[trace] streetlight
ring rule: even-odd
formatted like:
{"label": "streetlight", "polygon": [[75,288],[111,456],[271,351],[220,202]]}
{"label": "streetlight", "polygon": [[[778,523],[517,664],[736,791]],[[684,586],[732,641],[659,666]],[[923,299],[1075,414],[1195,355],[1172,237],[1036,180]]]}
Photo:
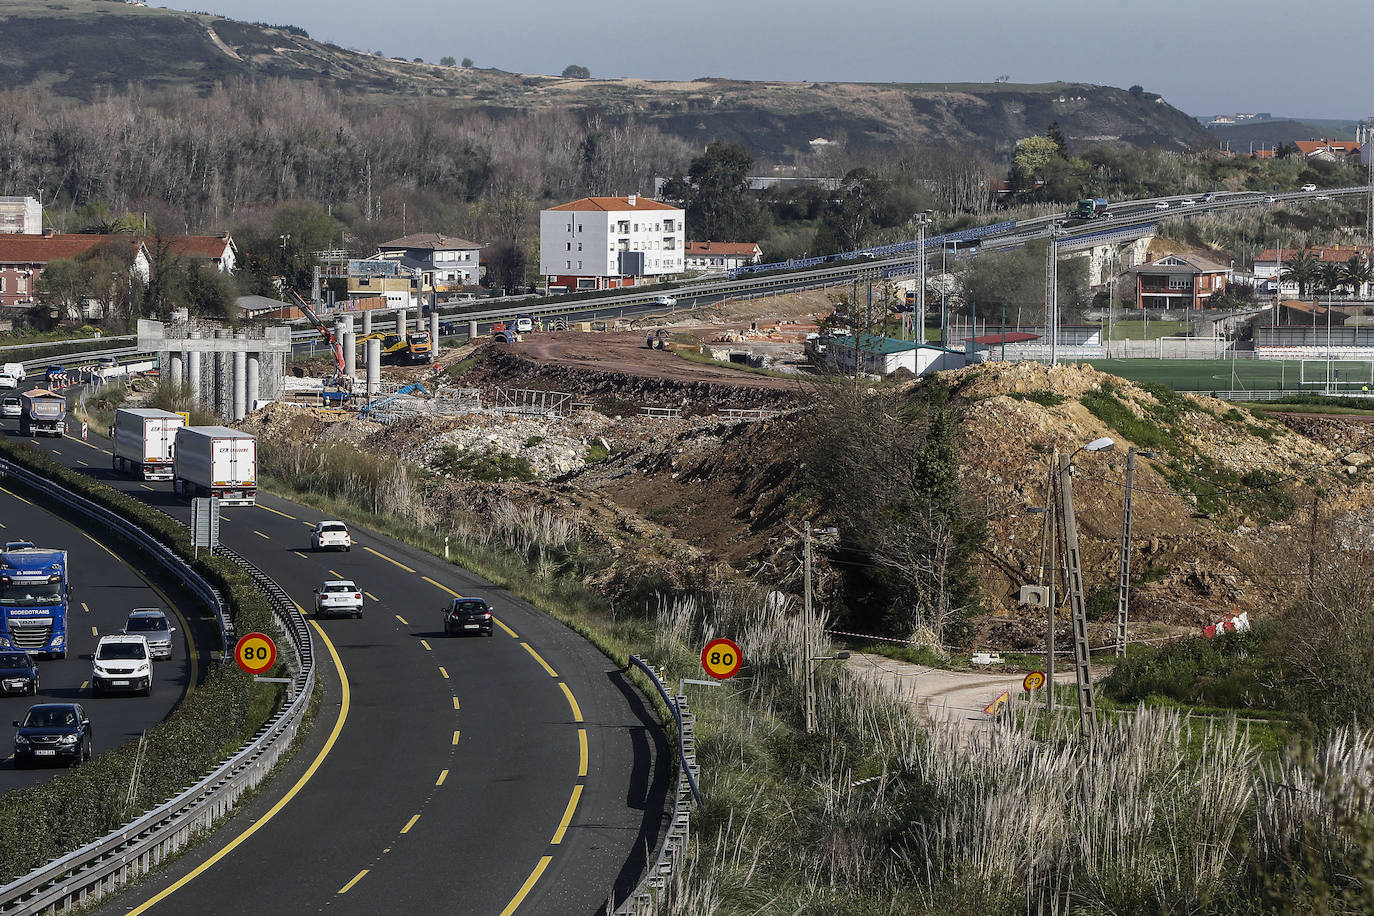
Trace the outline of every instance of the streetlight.
{"label": "streetlight", "polygon": [[1127,637],[1130,584],[1133,484],[1136,457],[1155,458],[1154,451],[1142,450],[1133,446],[1128,449],[1126,459],[1125,494],[1123,511],[1122,534],[1117,609],[1117,635],[1116,656],[1125,657]]}
{"label": "streetlight", "polygon": [[925,242],[925,226],[933,220],[933,210],[924,210],[914,215],[912,219],[917,225],[918,234],[916,274],[916,293],[914,337],[918,344],[924,344],[925,324],[925,287],[926,283],[925,272],[926,265]]}
{"label": "streetlight", "polygon": [[1051,221],[1049,228],[1050,243],[1047,270],[1047,292],[1048,328],[1050,335],[1050,365],[1057,365],[1058,310],[1057,305],[1057,241],[1062,227],[1058,221]]}

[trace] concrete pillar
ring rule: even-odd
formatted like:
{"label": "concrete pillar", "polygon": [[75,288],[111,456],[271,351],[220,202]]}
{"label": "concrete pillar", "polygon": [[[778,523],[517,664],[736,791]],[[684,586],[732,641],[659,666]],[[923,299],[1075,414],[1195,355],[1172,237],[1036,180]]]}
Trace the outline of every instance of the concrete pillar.
{"label": "concrete pillar", "polygon": [[351,377],[356,377],[356,345],[355,334],[351,329],[344,332],[342,342],[344,365],[344,375]]}
{"label": "concrete pillar", "polygon": [[[187,371],[190,393],[193,403],[200,404],[202,392],[202,352],[192,349],[187,352]],[[188,337],[193,340],[201,338],[200,332],[189,332]]]}
{"label": "concrete pillar", "polygon": [[403,308],[396,311],[395,316],[395,333],[401,336],[405,336],[407,332],[408,316],[408,309]]}
{"label": "concrete pillar", "polygon": [[381,345],[381,341],[377,339],[367,340],[366,361],[366,371],[367,397],[369,401],[375,398],[380,387]]}
{"label": "concrete pillar", "polygon": [[253,352],[247,355],[246,378],[246,403],[249,410],[253,410],[261,397],[260,376],[260,353]]}
{"label": "concrete pillar", "polygon": [[362,312],[362,334],[365,336],[372,334],[372,320],[373,310],[369,309]]}
{"label": "concrete pillar", "polygon": [[474,320],[468,322],[468,333],[469,341],[476,341],[478,334],[478,322]]}
{"label": "concrete pillar", "polygon": [[180,351],[172,351],[169,357],[169,368],[171,383],[174,389],[180,389],[185,380],[184,370],[183,355]]}
{"label": "concrete pillar", "polygon": [[[247,352],[243,350],[235,350],[232,355],[232,399],[233,420],[237,421],[242,420],[248,411],[247,402]],[[246,335],[236,335],[237,339],[246,340]]]}
{"label": "concrete pillar", "polygon": [[439,353],[439,315],[437,311],[431,311],[429,318],[429,330],[431,345],[431,361],[437,361]]}

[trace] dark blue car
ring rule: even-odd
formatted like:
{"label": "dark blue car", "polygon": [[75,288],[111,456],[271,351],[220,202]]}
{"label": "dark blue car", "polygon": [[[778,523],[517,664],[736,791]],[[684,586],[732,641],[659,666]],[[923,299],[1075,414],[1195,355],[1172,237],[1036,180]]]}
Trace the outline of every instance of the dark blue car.
{"label": "dark blue car", "polygon": [[38,668],[32,657],[25,652],[20,651],[0,650],[0,694],[18,694],[35,695],[39,688],[39,679]]}
{"label": "dark blue car", "polygon": [[15,737],[14,761],[16,767],[22,768],[37,763],[62,763],[78,765],[92,757],[92,732],[89,718],[81,705],[73,703],[52,703],[32,706],[24,718],[13,723],[19,730]]}

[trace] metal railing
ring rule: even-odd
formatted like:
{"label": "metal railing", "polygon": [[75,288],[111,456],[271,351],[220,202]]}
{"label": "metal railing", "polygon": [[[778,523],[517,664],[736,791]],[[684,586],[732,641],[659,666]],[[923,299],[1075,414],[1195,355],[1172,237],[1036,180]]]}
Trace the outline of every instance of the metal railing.
{"label": "metal railing", "polygon": [[[234,552],[220,547],[216,552],[243,568],[267,597],[289,646],[288,667],[294,669],[287,700],[248,742],[190,788],[133,821],[88,844],[0,887],[0,914],[63,912],[88,905],[174,856],[232,810],[242,795],[262,783],[294,740],[313,691],[316,675],[309,629],[299,609],[279,585]],[[220,596],[198,573],[160,542],[96,504],[10,462],[0,462],[4,471],[27,483],[39,482],[47,494],[125,534],[168,569],[185,570],[179,574],[186,586],[211,605],[223,624],[221,646],[233,631]]]}
{"label": "metal railing", "polygon": [[638,886],[614,912],[614,916],[655,916],[669,880],[676,874],[681,873],[690,835],[690,806],[694,798],[700,804],[701,795],[698,783],[699,770],[695,755],[694,719],[684,696],[672,696],[658,671],[638,656],[630,655],[630,663],[649,677],[672,713],[677,727],[679,748],[679,775],[670,822],[656,859],[648,868],[648,873]]}

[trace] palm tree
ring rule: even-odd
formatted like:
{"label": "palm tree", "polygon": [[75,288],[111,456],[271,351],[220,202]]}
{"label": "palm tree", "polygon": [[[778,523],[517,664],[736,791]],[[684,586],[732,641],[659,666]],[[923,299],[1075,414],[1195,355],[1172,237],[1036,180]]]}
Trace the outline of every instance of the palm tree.
{"label": "palm tree", "polygon": [[1354,292],[1356,296],[1361,296],[1369,285],[1374,283],[1374,261],[1363,257],[1358,253],[1351,256],[1343,267],[1345,283],[1349,285]]}
{"label": "palm tree", "polygon": [[1321,283],[1322,291],[1329,295],[1336,293],[1345,284],[1345,276],[1344,265],[1334,262],[1321,262],[1318,267],[1318,273]]}
{"label": "palm tree", "polygon": [[1318,278],[1319,263],[1315,257],[1305,250],[1297,253],[1295,257],[1281,268],[1280,278],[1281,282],[1297,284],[1299,289],[1299,298],[1306,299],[1308,289]]}

